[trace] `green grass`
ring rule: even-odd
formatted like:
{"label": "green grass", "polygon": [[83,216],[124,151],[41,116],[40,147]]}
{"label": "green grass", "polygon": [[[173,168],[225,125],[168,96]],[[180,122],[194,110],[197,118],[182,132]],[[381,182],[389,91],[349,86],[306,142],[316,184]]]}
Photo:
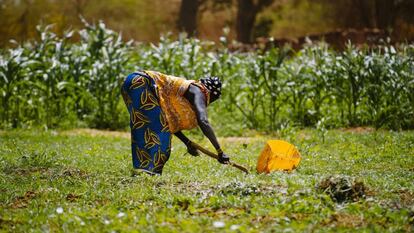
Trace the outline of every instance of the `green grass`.
{"label": "green grass", "polygon": [[[276,172],[269,175],[244,174],[234,168],[223,166],[205,156],[195,157],[184,155],[185,147],[174,138],[171,157],[160,177],[141,176],[131,177],[131,165],[129,138],[110,136],[70,135],[57,131],[14,130],[0,132],[0,231],[11,232],[49,231],[56,232],[123,232],[127,231],[146,232],[212,232],[216,231],[233,232],[253,232],[272,231],[276,232],[343,231],[409,232],[414,230],[414,131],[398,132],[381,131],[373,132],[359,132],[339,130],[328,131],[324,143],[316,130],[292,131],[284,134],[283,138],[295,144],[302,154],[302,160],[298,169],[292,173]],[[332,175],[348,176],[358,178],[370,189],[367,196],[355,202],[336,203],[327,195],[316,189],[317,184],[325,178]],[[247,165],[253,170],[258,156],[269,136],[257,136],[249,138],[220,138],[226,151],[231,155],[234,161]],[[224,228],[216,228],[214,222],[224,222]],[[208,145],[204,139],[201,144]]]}

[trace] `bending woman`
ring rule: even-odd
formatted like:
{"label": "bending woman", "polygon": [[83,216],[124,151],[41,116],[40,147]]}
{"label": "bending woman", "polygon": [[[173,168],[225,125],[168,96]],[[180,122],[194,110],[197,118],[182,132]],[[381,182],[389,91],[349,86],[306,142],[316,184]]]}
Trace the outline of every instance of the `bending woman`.
{"label": "bending woman", "polygon": [[196,156],[199,154],[198,150],[192,146],[192,142],[180,131],[194,128],[199,126],[204,134],[210,141],[215,148],[218,154],[218,162],[225,163],[229,161],[229,157],[223,152],[212,128],[208,121],[206,107],[219,98],[221,94],[221,82],[217,77],[201,79],[198,81],[181,78],[152,71],[142,71],[130,74],[125,80],[121,88],[121,93],[130,115],[132,160],[134,168],[144,171],[151,174],[161,174],[164,166],[168,160],[171,152],[171,137],[173,133],[187,146],[187,150],[191,155]]}

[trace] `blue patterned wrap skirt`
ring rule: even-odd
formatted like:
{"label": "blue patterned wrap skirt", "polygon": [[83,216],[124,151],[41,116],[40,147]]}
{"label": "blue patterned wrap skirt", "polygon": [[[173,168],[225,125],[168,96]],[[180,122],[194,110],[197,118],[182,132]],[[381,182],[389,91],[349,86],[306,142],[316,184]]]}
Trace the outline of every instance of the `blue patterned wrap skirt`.
{"label": "blue patterned wrap skirt", "polygon": [[136,72],[127,76],[121,88],[121,93],[130,115],[131,141],[132,159],[133,167],[140,170],[153,174],[161,174],[162,170],[170,155],[171,151],[171,136],[166,119],[160,106],[157,94],[154,80],[148,75],[142,72]]}

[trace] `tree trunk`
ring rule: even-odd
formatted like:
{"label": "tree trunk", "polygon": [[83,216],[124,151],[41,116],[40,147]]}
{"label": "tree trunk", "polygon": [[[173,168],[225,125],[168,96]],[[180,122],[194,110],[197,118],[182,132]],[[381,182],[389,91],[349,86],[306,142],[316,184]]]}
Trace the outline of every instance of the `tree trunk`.
{"label": "tree trunk", "polygon": [[180,31],[184,31],[190,36],[195,36],[197,32],[197,17],[198,9],[200,4],[200,0],[182,0],[180,10],[178,22],[178,30]]}
{"label": "tree trunk", "polygon": [[253,42],[251,37],[253,28],[255,22],[256,14],[254,7],[253,0],[238,0],[238,7],[236,24],[237,38],[238,41],[244,43],[249,43]]}
{"label": "tree trunk", "polygon": [[371,28],[377,28],[385,30],[393,26],[397,12],[395,0],[359,0],[359,5],[361,17],[363,20],[363,26]]}
{"label": "tree trunk", "polygon": [[31,3],[28,1],[24,1],[24,10],[21,16],[19,17],[18,22],[20,26],[20,37],[21,41],[26,41],[29,36],[29,14],[30,14],[29,10],[31,7]]}
{"label": "tree trunk", "polygon": [[238,7],[236,23],[237,39],[239,42],[246,43],[251,43],[253,39],[252,37],[252,33],[257,15],[263,8],[272,4],[274,0],[256,0],[258,1],[250,0],[238,0]]}
{"label": "tree trunk", "polygon": [[[349,27],[355,27],[356,24],[358,27],[367,28],[377,28],[377,22],[376,11],[374,8],[375,2],[371,0],[354,0],[353,4],[356,6],[356,10],[358,10],[358,13],[360,18],[356,17],[349,17],[350,22],[348,22],[346,26]],[[360,23],[358,23],[358,20],[360,20]]]}
{"label": "tree trunk", "polygon": [[375,6],[377,22],[377,26],[381,29],[388,29],[388,28],[393,26],[395,19],[395,15],[396,11],[395,6],[395,0],[376,0],[375,2]]}
{"label": "tree trunk", "polygon": [[85,0],[72,0],[73,5],[75,9],[76,15],[77,17],[82,16],[83,16],[84,12],[84,9],[86,2]]}

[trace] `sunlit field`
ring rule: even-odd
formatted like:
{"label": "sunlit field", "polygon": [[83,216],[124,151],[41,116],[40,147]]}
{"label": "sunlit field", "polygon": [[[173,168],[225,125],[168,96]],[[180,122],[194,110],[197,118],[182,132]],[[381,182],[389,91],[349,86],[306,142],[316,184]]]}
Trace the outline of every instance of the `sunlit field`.
{"label": "sunlit field", "polygon": [[[76,0],[66,1],[44,0],[0,0],[0,161],[0,232],[234,232],[414,232],[414,14],[414,0],[163,0]],[[130,124],[134,131],[133,143],[141,166],[156,171],[166,160],[171,148],[171,155],[160,176],[152,176],[132,168]],[[255,171],[260,154],[259,170],[294,165],[294,170],[276,170],[264,175]],[[220,164],[209,151],[230,156],[230,164]],[[166,143],[167,131],[175,132],[181,140],[173,137],[171,147]],[[208,155],[191,156],[182,141],[187,142],[191,155],[197,147]],[[132,76],[134,72],[157,74],[144,78]]]}
{"label": "sunlit field", "polygon": [[[414,230],[414,133],[410,131],[397,132],[364,128],[355,128],[344,130],[329,130],[321,137],[317,130],[293,130],[281,135],[268,135],[260,134],[250,137],[236,137],[220,138],[224,149],[234,161],[249,167],[251,174],[246,175],[234,168],[220,164],[206,156],[193,157],[185,152],[185,147],[174,138],[172,154],[161,176],[150,176],[132,172],[129,133],[88,130],[56,131],[28,130],[10,130],[0,132],[0,230],[7,232],[37,232],[41,231],[62,232],[217,232],[308,232],[312,231],[321,232],[361,231],[370,232],[409,232]],[[296,145],[303,158],[298,168],[291,173],[275,172],[268,175],[256,174],[255,167],[257,158],[264,146],[266,139],[282,138]],[[329,178],[358,183],[364,186],[363,193],[350,199],[338,200],[329,192],[321,187],[321,182]],[[194,140],[208,147],[207,141],[196,136]]]}

